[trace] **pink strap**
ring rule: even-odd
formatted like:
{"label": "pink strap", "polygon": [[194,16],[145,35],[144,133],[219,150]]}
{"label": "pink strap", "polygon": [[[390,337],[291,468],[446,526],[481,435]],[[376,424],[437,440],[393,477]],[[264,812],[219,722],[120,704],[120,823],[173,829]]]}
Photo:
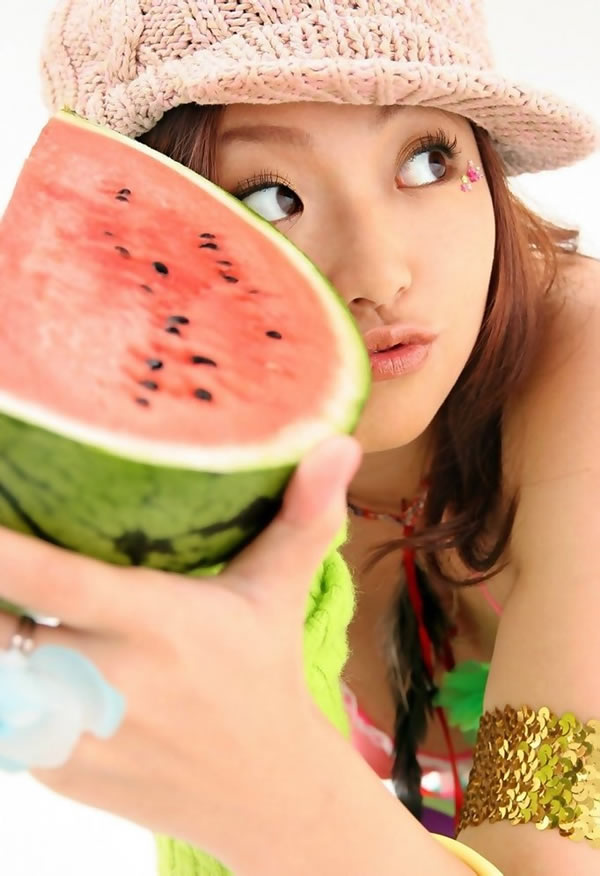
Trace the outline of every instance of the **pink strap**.
{"label": "pink strap", "polygon": [[499,616],[502,614],[502,608],[495,598],[492,595],[489,591],[484,581],[478,585],[482,595],[487,603],[488,603],[494,612]]}

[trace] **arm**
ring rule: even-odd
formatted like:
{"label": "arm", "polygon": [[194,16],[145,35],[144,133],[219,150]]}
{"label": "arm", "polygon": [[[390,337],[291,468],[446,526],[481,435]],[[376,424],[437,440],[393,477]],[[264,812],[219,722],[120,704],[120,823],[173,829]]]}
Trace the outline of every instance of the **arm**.
{"label": "arm", "polygon": [[331,725],[324,720],[313,740],[307,740],[307,754],[289,760],[294,764],[282,793],[269,804],[266,800],[259,821],[255,819],[247,832],[245,849],[232,870],[241,876],[304,876],[308,873],[318,876],[411,876],[415,874],[442,874],[446,876],[502,876],[495,868],[485,868],[485,862],[476,870],[461,861],[455,851],[450,851],[427,832],[385,787],[376,775]]}
{"label": "arm", "polygon": [[[496,642],[484,709],[527,704],[535,710],[545,705],[558,715],[571,711],[581,722],[600,718],[600,686],[597,679],[598,646],[597,641],[600,612],[600,313],[600,265],[589,261],[583,268],[558,320],[556,331],[538,378],[511,421],[522,451],[519,478],[521,493],[512,542],[512,559],[517,572],[516,582],[504,611]],[[505,821],[466,828],[459,838],[493,861],[508,875],[525,873],[529,876],[562,876],[567,873],[588,874],[600,872],[600,852],[585,842],[574,843],[560,836],[557,829],[537,830],[533,824],[512,825]]]}

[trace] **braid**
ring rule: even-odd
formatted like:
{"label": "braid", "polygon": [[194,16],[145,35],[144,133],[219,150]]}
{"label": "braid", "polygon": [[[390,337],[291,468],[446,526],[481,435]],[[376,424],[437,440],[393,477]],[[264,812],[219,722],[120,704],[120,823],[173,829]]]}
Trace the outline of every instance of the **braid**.
{"label": "braid", "polygon": [[[392,773],[392,778],[396,795],[419,820],[422,813],[421,778],[422,772],[417,756],[419,746],[425,738],[429,719],[433,713],[433,698],[437,689],[430,679],[422,656],[418,630],[418,624],[406,585],[398,598],[388,651],[389,678],[396,703],[396,710],[394,734],[395,757]],[[423,619],[436,654],[440,653],[449,628],[449,622],[437,597],[423,571],[416,566],[417,580],[423,603]]]}

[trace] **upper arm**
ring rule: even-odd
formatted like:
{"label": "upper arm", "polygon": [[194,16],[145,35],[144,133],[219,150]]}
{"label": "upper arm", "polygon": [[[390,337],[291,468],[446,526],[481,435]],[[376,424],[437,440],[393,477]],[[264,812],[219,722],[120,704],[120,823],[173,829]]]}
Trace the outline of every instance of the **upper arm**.
{"label": "upper arm", "polygon": [[[511,543],[511,557],[516,581],[504,610],[496,640],[484,709],[526,704],[536,710],[547,705],[554,713],[573,712],[583,723],[591,718],[600,719],[600,684],[597,676],[598,636],[600,625],[600,532],[600,264],[591,263],[582,269],[582,280],[560,314],[555,343],[550,345],[540,375],[524,399],[519,424],[520,467],[519,480],[520,495]],[[512,826],[505,822],[465,830],[460,838],[484,854],[507,874],[584,874],[600,872],[600,851],[561,838],[557,830],[537,831],[532,824]]]}

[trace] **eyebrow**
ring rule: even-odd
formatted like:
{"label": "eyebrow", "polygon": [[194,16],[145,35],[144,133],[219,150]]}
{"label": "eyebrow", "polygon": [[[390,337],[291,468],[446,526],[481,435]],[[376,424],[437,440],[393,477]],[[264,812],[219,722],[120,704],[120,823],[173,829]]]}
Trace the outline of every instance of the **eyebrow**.
{"label": "eyebrow", "polygon": [[[268,124],[247,124],[225,130],[220,137],[220,146],[233,141],[256,142],[261,142],[267,139],[280,143],[303,148],[311,148],[313,142],[310,134],[299,128]],[[378,107],[374,123],[376,127],[380,127],[404,109],[407,105],[390,105]]]}

